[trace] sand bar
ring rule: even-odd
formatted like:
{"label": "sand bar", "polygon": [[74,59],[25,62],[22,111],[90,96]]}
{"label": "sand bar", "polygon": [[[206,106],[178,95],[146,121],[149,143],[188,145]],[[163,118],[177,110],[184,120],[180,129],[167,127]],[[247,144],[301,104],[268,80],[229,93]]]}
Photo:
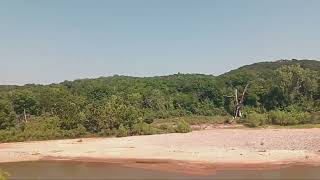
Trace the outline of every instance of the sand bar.
{"label": "sand bar", "polygon": [[136,136],[120,138],[95,138],[73,139],[41,141],[10,143],[0,143],[0,162],[11,162],[45,160],[68,160],[119,163],[129,166],[156,169],[164,169],[190,172],[190,170],[201,172],[201,170],[223,167],[249,167],[253,168],[282,166],[299,163],[305,164],[320,165],[320,129],[214,129],[210,130],[196,131],[185,134],[168,134],[145,136]]}

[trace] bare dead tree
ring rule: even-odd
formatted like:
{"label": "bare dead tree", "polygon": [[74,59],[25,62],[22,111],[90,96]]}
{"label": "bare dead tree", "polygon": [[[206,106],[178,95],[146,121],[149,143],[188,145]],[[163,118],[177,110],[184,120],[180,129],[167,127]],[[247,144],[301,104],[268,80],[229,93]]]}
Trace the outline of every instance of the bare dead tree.
{"label": "bare dead tree", "polygon": [[239,90],[235,89],[235,105],[234,118],[241,117],[242,117],[242,112],[241,112],[243,105],[245,95],[248,88],[249,84],[247,84],[244,89],[244,90],[241,95],[242,96],[238,97],[238,91]]}

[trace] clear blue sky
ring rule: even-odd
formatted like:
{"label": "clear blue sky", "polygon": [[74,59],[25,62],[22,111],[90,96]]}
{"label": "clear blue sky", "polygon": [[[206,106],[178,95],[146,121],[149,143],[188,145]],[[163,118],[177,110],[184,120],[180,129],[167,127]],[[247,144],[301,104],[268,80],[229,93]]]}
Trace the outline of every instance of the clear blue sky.
{"label": "clear blue sky", "polygon": [[50,83],[81,78],[90,78],[117,74],[137,76],[149,76],[173,74],[178,72],[185,73],[201,73],[217,75],[237,67],[247,64],[260,61],[297,58],[320,59],[320,0],[314,0],[169,0],[76,0],[0,0],[0,84]]}

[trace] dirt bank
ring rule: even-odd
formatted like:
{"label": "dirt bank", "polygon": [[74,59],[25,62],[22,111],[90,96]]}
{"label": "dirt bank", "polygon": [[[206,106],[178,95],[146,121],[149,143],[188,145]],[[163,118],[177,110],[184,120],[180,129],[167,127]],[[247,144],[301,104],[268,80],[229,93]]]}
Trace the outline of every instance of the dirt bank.
{"label": "dirt bank", "polygon": [[225,167],[240,167],[262,168],[280,166],[297,163],[320,164],[320,129],[212,129],[214,130],[197,131],[185,134],[169,134],[146,136],[140,136],[120,138],[89,138],[79,141],[76,139],[45,141],[16,143],[6,143],[0,144],[0,162],[11,162],[41,160],[57,160],[100,161],[118,163],[132,167],[140,167],[154,169],[169,169],[173,171],[182,171],[203,173],[209,169]]}

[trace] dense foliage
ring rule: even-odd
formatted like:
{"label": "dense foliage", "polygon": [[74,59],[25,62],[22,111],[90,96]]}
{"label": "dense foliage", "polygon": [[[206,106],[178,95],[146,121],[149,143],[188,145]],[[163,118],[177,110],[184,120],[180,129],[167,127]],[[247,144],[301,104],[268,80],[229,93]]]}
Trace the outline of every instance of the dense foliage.
{"label": "dense foliage", "polygon": [[149,134],[165,132],[189,132],[190,128],[185,121],[177,122],[174,127],[157,127],[149,125],[156,119],[164,119],[189,116],[230,116],[234,110],[234,100],[229,97],[233,95],[235,89],[242,91],[246,84],[250,84],[245,99],[245,118],[243,122],[251,126],[257,126],[265,124],[272,124],[286,125],[304,123],[315,123],[319,122],[313,119],[311,115],[320,110],[320,62],[316,61],[281,60],[283,61],[259,63],[237,69],[217,77],[209,75],[193,74],[177,74],[168,76],[143,78],[120,76],[106,77],[68,81],[59,84],[43,85],[37,85],[31,84],[23,86],[0,86],[0,141],[16,141],[73,137],[79,137],[89,135],[110,135],[123,136],[139,134]]}

